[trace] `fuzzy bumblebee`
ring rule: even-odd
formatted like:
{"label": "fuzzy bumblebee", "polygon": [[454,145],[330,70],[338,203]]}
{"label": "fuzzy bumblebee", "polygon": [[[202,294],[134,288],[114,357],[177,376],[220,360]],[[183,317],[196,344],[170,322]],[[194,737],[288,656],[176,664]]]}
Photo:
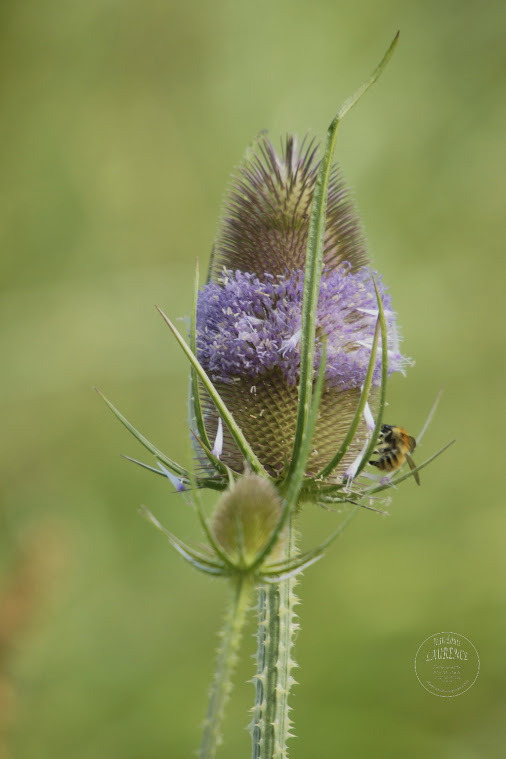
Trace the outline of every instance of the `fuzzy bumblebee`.
{"label": "fuzzy bumblebee", "polygon": [[[381,428],[377,449],[373,452],[379,457],[375,460],[370,460],[369,463],[375,466],[382,471],[389,473],[400,469],[406,461],[413,471],[416,467],[411,456],[416,447],[416,442],[415,438],[409,435],[404,428],[396,425],[391,425],[383,424]],[[420,485],[419,474],[415,471],[414,478],[418,485]]]}

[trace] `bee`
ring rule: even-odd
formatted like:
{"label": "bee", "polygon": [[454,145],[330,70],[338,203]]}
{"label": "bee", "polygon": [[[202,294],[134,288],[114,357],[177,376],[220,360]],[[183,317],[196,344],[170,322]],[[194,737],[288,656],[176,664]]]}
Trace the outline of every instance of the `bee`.
{"label": "bee", "polygon": [[[398,470],[406,461],[412,470],[417,468],[411,456],[416,447],[416,440],[411,436],[400,426],[382,424],[381,431],[379,437],[377,450],[373,452],[379,456],[376,460],[371,460],[369,463],[375,466],[382,471],[391,472]],[[415,472],[414,477],[418,485],[420,485],[419,473]]]}

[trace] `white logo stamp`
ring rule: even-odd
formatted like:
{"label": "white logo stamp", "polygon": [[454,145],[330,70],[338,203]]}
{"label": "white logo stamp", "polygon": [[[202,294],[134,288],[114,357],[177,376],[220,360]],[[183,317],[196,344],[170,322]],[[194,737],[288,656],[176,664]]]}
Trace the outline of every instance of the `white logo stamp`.
{"label": "white logo stamp", "polygon": [[478,652],[470,640],[459,634],[451,632],[442,632],[429,636],[420,646],[415,657],[415,672],[420,683],[428,692],[441,697],[454,697],[462,694],[471,688],[478,676],[480,668],[480,662]]}

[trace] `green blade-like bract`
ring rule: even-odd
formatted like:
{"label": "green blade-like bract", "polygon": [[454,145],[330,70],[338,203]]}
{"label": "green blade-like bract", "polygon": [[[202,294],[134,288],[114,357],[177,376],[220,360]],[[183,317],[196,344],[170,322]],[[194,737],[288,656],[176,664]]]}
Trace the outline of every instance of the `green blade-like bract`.
{"label": "green blade-like bract", "polygon": [[341,106],[328,128],[326,144],[314,189],[309,224],[302,309],[301,336],[301,360],[297,420],[292,457],[288,477],[293,475],[311,413],[311,397],[313,382],[315,347],[315,335],[318,301],[322,271],[328,189],[332,161],[339,123],[360,98],[378,79],[393,53],[399,37],[398,32],[384,57],[369,79]]}
{"label": "green blade-like bract", "polygon": [[210,397],[223,421],[228,428],[231,434],[245,459],[254,472],[270,479],[270,477],[247,441],[237,423],[195,355],[171,321],[162,310],[158,308],[162,317],[171,330],[192,365]]}
{"label": "green blade-like bract", "polygon": [[188,483],[190,480],[190,474],[187,470],[165,455],[140,433],[119,411],[103,394],[98,388],[95,388],[97,392],[102,398],[113,413],[118,419],[144,447],[148,450],[160,461],[175,473]]}

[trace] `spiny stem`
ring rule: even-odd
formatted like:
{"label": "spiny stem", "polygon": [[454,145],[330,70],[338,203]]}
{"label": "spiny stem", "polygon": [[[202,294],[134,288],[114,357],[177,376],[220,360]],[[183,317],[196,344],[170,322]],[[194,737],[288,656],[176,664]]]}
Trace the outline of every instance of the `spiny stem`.
{"label": "spiny stem", "polygon": [[202,740],[198,755],[199,759],[214,759],[218,745],[221,741],[221,728],[226,704],[232,689],[232,677],[236,664],[245,618],[249,608],[252,589],[252,581],[246,576],[240,575],[235,581],[234,594],[220,636],[215,672],[210,691],[208,708],[204,724]]}
{"label": "spiny stem", "polygon": [[[297,602],[294,590],[297,578],[293,577],[267,587],[263,585],[259,587],[258,616],[259,620],[258,635],[256,686],[256,696],[251,726],[252,744],[252,759],[287,759],[287,739],[291,737],[288,698],[291,687],[294,682],[290,671],[295,665],[291,653],[294,635],[299,626],[295,620],[294,607]],[[287,542],[286,559],[290,556],[294,547],[292,538]]]}

